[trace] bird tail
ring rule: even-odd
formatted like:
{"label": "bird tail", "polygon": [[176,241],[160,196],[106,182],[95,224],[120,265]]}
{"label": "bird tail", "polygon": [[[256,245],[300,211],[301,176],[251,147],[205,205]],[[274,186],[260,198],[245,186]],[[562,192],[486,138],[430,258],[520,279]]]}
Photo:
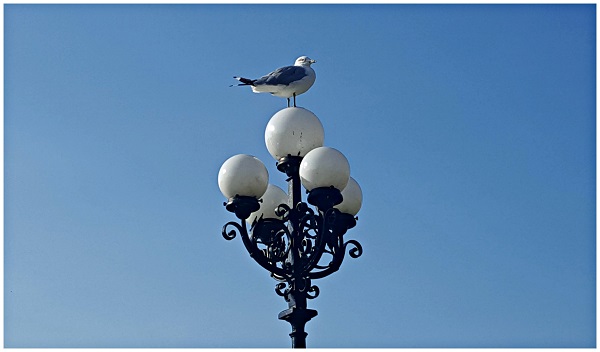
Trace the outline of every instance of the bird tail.
{"label": "bird tail", "polygon": [[[234,80],[235,79],[243,83],[236,85],[239,86],[244,86],[249,85],[253,86],[256,81],[257,80],[254,80],[246,78],[234,76]],[[233,86],[235,85],[232,85],[229,87]]]}

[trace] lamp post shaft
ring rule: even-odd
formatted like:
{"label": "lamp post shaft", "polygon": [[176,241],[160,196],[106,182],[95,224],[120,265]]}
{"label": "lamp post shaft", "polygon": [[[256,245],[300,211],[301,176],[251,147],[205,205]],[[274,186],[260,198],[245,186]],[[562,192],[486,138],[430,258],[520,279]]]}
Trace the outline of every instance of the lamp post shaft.
{"label": "lamp post shaft", "polygon": [[305,331],[305,326],[308,321],[317,315],[317,310],[307,309],[307,293],[310,288],[310,279],[307,277],[303,277],[301,270],[304,258],[301,257],[302,237],[299,211],[295,208],[302,202],[301,187],[301,182],[299,174],[299,169],[302,158],[289,156],[280,162],[281,171],[285,172],[288,177],[288,193],[289,197],[288,204],[290,206],[289,229],[291,234],[290,245],[291,248],[288,259],[288,264],[292,270],[293,276],[290,285],[290,291],[286,299],[288,303],[288,309],[283,311],[279,315],[279,319],[288,321],[291,325],[292,329],[290,335],[292,342],[292,348],[306,348],[306,338],[308,334]]}

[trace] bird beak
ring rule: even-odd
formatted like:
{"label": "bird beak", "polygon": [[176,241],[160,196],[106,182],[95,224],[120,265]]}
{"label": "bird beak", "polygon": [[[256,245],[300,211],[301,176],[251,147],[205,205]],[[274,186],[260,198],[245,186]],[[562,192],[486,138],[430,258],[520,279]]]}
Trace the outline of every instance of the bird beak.
{"label": "bird beak", "polygon": [[311,64],[318,62],[315,60],[311,59],[310,63],[311,61]]}

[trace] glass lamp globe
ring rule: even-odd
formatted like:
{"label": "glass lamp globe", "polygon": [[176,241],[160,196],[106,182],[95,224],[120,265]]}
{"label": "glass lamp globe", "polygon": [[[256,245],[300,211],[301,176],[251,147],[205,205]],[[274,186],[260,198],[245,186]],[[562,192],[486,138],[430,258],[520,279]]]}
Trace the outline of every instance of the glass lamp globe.
{"label": "glass lamp globe", "polygon": [[264,194],[261,198],[260,209],[250,214],[249,219],[248,217],[247,222],[251,224],[256,220],[262,217],[265,218],[273,218],[282,219],[274,213],[276,209],[280,204],[287,204],[288,200],[288,195],[280,188],[272,184],[268,184],[268,188]]}
{"label": "glass lamp globe", "polygon": [[231,157],[224,162],[219,171],[218,178],[218,184],[222,193],[227,199],[231,199],[236,196],[242,196],[259,198],[263,196],[268,187],[268,171],[262,162],[254,156],[242,154],[238,154]]}
{"label": "glass lamp globe", "polygon": [[340,212],[348,214],[355,216],[359,211],[361,207],[362,203],[362,191],[360,187],[354,178],[350,177],[347,185],[341,192],[343,199],[342,203],[335,206]]}
{"label": "glass lamp globe", "polygon": [[303,157],[310,151],[315,148],[323,146],[324,138],[324,130],[322,124],[315,114],[304,108],[290,107],[279,111],[271,118],[267,125],[265,132],[265,142],[268,150],[275,160],[279,161],[284,157],[289,155]]}
{"label": "glass lamp globe", "polygon": [[318,188],[333,187],[341,191],[346,187],[350,176],[350,169],[348,161],[344,155],[336,149],[328,147],[319,147],[308,152],[301,162],[299,172],[302,185],[309,191]]}

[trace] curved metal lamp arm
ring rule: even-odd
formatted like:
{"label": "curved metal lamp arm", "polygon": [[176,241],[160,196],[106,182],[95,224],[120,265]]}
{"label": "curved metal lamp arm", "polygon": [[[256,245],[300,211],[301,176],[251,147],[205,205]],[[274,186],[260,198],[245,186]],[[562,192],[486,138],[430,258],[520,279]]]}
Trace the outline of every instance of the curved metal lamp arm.
{"label": "curved metal lamp arm", "polygon": [[311,270],[313,270],[321,258],[325,250],[325,247],[327,243],[327,237],[330,236],[328,222],[331,218],[333,208],[324,213],[326,214],[314,216],[315,223],[315,230],[317,231],[316,242],[313,252],[310,257],[308,261],[304,267],[302,271],[301,276],[309,276]]}
{"label": "curved metal lamp arm", "polygon": [[348,250],[350,257],[354,258],[358,258],[362,255],[363,251],[362,247],[358,241],[354,240],[349,240],[340,247],[338,251],[334,255],[334,259],[326,269],[322,271],[310,273],[310,278],[315,279],[325,277],[338,270],[342,263],[344,258],[346,249],[347,249],[348,245],[352,245],[355,247]]}
{"label": "curved metal lamp arm", "polygon": [[261,266],[273,274],[280,277],[285,277],[285,273],[284,269],[278,267],[267,260],[263,253],[258,247],[254,245],[250,239],[245,220],[241,220],[241,225],[233,221],[227,223],[223,226],[222,233],[223,237],[227,240],[233,240],[236,236],[236,231],[234,230],[227,232],[227,226],[233,226],[239,234],[246,249],[252,258]]}
{"label": "curved metal lamp arm", "polygon": [[334,233],[333,236],[336,236],[335,242],[332,241],[329,245],[331,249],[327,252],[333,255],[333,259],[324,270],[312,272],[309,273],[309,279],[316,279],[325,277],[339,270],[345,256],[345,252],[349,245],[354,246],[348,252],[351,258],[357,258],[361,256],[363,252],[362,247],[358,241],[354,240],[349,240],[344,243],[343,240],[343,234],[338,234]]}

